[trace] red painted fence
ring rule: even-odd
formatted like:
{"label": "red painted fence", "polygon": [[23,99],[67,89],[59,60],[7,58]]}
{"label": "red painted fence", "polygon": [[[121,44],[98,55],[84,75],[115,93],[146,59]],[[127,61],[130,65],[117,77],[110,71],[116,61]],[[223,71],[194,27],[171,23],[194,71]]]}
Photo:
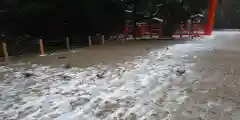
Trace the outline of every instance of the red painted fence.
{"label": "red painted fence", "polygon": [[[177,30],[174,35],[179,35],[181,37],[188,35],[190,37],[196,37],[204,35],[205,35],[209,34],[205,32],[206,26],[203,26],[205,25],[194,23],[196,24],[181,24]],[[151,36],[157,36],[161,37],[163,29],[162,24],[151,24],[153,25],[145,24],[139,24],[137,27],[136,37]],[[130,34],[132,30],[132,26],[127,26],[127,28],[125,28],[124,33],[129,32]]]}

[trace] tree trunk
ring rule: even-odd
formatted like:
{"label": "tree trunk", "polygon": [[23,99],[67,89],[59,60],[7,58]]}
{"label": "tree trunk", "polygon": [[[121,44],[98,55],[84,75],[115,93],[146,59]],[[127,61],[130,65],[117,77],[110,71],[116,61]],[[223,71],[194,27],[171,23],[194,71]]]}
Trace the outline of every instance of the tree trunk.
{"label": "tree trunk", "polygon": [[168,37],[172,37],[172,36],[175,32],[177,28],[177,23],[173,22],[165,22],[167,23],[163,24],[163,30],[162,34],[164,34],[161,36]]}
{"label": "tree trunk", "polygon": [[137,7],[135,3],[133,6],[133,13],[132,11],[133,17],[133,38],[135,39],[136,38],[137,26],[137,22],[136,18],[137,16],[136,11],[137,13]]}

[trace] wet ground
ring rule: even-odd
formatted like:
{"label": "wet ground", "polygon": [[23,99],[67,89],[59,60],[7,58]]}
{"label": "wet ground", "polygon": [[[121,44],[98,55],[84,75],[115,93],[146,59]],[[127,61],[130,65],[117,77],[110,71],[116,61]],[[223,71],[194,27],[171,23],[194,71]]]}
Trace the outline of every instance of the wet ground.
{"label": "wet ground", "polygon": [[[213,36],[189,41],[178,40],[172,41],[134,41],[128,42],[123,45],[115,44],[78,50],[71,53],[52,54],[51,56],[39,57],[32,58],[31,56],[19,59],[24,62],[31,59],[31,63],[15,64],[16,60],[13,65],[1,67],[0,71],[4,76],[4,80],[0,85],[0,119],[7,120],[50,120],[54,119],[59,120],[118,120],[122,119],[127,120],[238,120],[240,111],[240,63],[240,46],[240,32],[230,31],[226,32],[215,32]],[[59,66],[70,62],[69,68]]]}
{"label": "wet ground", "polygon": [[117,63],[123,63],[126,61],[131,61],[135,59],[135,57],[140,56],[145,56],[152,50],[158,49],[163,47],[169,45],[184,43],[186,41],[182,40],[149,40],[127,40],[129,41],[125,41],[123,45],[120,41],[113,41],[105,42],[105,45],[94,45],[93,47],[89,48],[89,47],[71,50],[70,52],[66,52],[66,50],[64,50],[60,52],[55,53],[46,51],[46,56],[42,57],[38,55],[34,54],[35,55],[26,55],[22,57],[15,57],[11,58],[11,64],[21,63],[22,62],[34,64],[50,65],[56,67],[57,67],[63,64],[69,63],[74,66],[84,68],[82,67],[87,67],[92,65],[101,64],[115,65]]}

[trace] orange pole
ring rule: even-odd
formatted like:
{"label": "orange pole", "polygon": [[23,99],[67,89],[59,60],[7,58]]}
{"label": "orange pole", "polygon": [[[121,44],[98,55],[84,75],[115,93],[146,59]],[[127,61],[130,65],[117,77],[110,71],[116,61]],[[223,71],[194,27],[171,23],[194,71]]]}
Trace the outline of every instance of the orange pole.
{"label": "orange pole", "polygon": [[101,37],[102,45],[106,44],[105,43],[105,39],[103,34]]}
{"label": "orange pole", "polygon": [[89,47],[92,47],[92,43],[91,36],[88,36]]}
{"label": "orange pole", "polygon": [[43,56],[44,54],[44,49],[43,40],[41,39],[39,40],[40,48],[40,56]]}
{"label": "orange pole", "polygon": [[211,35],[212,33],[214,23],[215,19],[215,14],[217,6],[217,0],[210,0],[210,6],[208,16],[208,23],[205,29],[205,34],[207,35]]}
{"label": "orange pole", "polygon": [[5,62],[8,62],[8,54],[6,42],[5,40],[2,41],[2,45],[4,56]]}
{"label": "orange pole", "polygon": [[66,37],[66,46],[68,51],[70,51],[70,46],[69,39],[70,38]]}

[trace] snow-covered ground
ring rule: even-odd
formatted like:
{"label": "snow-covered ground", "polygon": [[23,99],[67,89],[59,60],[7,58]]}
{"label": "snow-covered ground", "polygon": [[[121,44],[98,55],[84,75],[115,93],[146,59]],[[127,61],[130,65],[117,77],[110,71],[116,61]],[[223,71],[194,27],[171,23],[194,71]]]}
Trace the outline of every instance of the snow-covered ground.
{"label": "snow-covered ground", "polygon": [[[1,74],[4,74],[4,80],[0,85],[0,120],[50,120],[54,119],[59,120],[118,120],[122,119],[127,120],[165,120],[174,119],[178,113],[178,111],[189,97],[189,92],[192,84],[196,82],[197,79],[189,78],[188,74],[191,73],[191,68],[196,63],[192,62],[183,62],[183,59],[191,58],[191,60],[199,59],[195,56],[182,55],[182,53],[193,50],[198,47],[199,49],[204,48],[195,44],[189,43],[174,45],[152,51],[146,56],[138,56],[135,60],[117,64],[116,67],[105,65],[97,65],[86,68],[53,68],[49,66],[41,66],[33,64],[31,69],[25,69],[25,63],[2,67],[0,69]],[[207,39],[213,39],[210,37]]]}
{"label": "snow-covered ground", "polygon": [[187,88],[186,82],[190,83],[193,81],[186,81],[186,76],[179,75],[178,71],[185,73],[186,66],[179,62],[180,59],[175,59],[170,46],[165,48],[150,52],[148,56],[142,57],[138,57],[133,61],[122,64],[118,64],[116,68],[111,68],[108,66],[99,65],[90,67],[84,69],[78,68],[64,69],[66,68],[52,68],[49,66],[44,66],[32,65],[32,69],[25,69],[23,64],[0,68],[1,72],[6,74],[4,80],[0,87],[1,94],[0,99],[0,118],[6,120],[10,119],[29,120],[33,120],[37,119],[42,120],[49,120],[53,119],[62,120],[91,120],[104,119],[108,120],[121,119],[131,120],[140,119],[140,120],[149,119],[161,120],[168,119],[188,97],[186,90]]}

